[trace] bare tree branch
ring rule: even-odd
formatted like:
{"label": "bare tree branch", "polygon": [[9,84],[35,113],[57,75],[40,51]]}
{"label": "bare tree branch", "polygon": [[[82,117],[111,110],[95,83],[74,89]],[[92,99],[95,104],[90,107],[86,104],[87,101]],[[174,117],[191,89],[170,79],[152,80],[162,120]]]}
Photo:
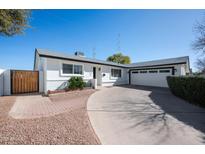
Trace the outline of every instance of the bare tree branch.
{"label": "bare tree branch", "polygon": [[205,58],[200,58],[202,59],[198,59],[196,63],[198,69],[203,73],[205,73]]}

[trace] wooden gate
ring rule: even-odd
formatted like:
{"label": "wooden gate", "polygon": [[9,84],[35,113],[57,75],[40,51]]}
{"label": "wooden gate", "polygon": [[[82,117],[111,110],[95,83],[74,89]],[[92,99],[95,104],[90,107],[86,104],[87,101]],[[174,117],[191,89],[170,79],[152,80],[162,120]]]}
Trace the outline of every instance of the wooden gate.
{"label": "wooden gate", "polygon": [[11,70],[11,93],[13,94],[28,93],[35,92],[39,92],[39,72],[37,71],[33,71],[17,70]]}

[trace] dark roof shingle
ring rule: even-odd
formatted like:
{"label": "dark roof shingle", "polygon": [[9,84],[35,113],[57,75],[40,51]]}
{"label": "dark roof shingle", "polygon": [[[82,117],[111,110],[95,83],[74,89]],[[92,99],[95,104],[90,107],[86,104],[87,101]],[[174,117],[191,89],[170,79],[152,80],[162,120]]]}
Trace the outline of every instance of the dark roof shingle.
{"label": "dark roof shingle", "polygon": [[189,64],[189,58],[188,56],[172,58],[156,60],[150,61],[140,62],[129,64],[120,64],[112,62],[105,61],[96,59],[89,58],[72,55],[67,54],[58,52],[55,52],[43,49],[36,49],[36,50],[40,56],[43,56],[57,58],[61,58],[70,60],[74,60],[79,61],[91,63],[101,64],[113,66],[120,67],[130,68],[137,67],[135,68],[139,67],[154,66],[165,65],[181,63],[185,63]]}

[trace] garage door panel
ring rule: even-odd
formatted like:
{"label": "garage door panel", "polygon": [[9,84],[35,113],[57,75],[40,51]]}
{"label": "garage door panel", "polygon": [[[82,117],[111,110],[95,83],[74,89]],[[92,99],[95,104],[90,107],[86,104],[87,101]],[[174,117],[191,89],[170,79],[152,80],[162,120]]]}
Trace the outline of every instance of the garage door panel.
{"label": "garage door panel", "polygon": [[171,69],[170,72],[159,73],[161,72],[159,70],[158,73],[149,73],[149,70],[147,70],[147,73],[140,73],[140,72],[139,70],[137,74],[136,72],[131,74],[131,84],[134,85],[142,85],[149,86],[164,87],[168,87],[168,86],[167,82],[166,77],[171,75]]}

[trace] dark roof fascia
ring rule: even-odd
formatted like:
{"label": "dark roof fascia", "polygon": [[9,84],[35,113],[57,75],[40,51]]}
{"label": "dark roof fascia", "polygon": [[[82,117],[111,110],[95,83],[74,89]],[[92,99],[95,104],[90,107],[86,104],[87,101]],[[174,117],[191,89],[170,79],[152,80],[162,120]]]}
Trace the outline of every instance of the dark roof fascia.
{"label": "dark roof fascia", "polygon": [[171,63],[167,64],[155,65],[141,66],[133,67],[129,67],[130,70],[137,69],[142,69],[145,68],[143,69],[148,68],[153,69],[153,67],[161,67],[166,66],[173,65],[186,64],[186,62],[182,62],[178,63]]}
{"label": "dark roof fascia", "polygon": [[48,58],[57,59],[68,60],[82,62],[96,64],[104,65],[116,67],[125,68],[130,68],[127,66],[120,66],[109,64],[94,62],[83,60],[74,59],[70,58],[66,58],[62,57],[54,56],[49,55],[39,54],[40,57]]}

